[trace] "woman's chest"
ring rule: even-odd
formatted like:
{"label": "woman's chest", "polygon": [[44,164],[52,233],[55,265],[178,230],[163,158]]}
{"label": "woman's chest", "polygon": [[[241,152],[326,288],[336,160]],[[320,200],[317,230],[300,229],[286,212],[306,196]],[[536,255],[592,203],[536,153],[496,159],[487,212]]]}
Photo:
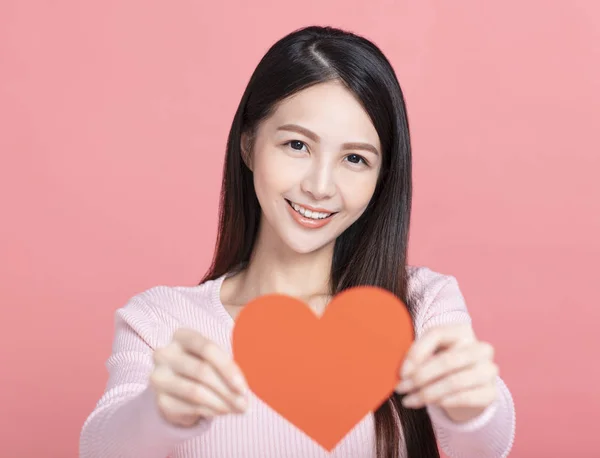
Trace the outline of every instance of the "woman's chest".
{"label": "woman's chest", "polygon": [[241,415],[231,415],[215,418],[209,430],[201,436],[192,439],[181,445],[172,456],[172,458],[355,458],[375,458],[374,425],[372,414],[367,415],[343,438],[331,452],[327,451],[255,396],[251,394],[249,411]]}

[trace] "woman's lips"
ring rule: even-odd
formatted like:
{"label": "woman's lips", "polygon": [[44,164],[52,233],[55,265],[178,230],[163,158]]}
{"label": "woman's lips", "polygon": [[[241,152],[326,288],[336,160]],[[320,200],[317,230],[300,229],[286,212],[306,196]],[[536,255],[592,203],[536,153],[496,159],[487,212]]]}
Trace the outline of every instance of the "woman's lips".
{"label": "woman's lips", "polygon": [[287,205],[288,210],[293,219],[301,226],[305,228],[312,229],[320,228],[328,224],[337,213],[333,213],[329,216],[325,218],[319,219],[314,219],[306,217],[297,212],[291,205],[291,202],[286,199]]}

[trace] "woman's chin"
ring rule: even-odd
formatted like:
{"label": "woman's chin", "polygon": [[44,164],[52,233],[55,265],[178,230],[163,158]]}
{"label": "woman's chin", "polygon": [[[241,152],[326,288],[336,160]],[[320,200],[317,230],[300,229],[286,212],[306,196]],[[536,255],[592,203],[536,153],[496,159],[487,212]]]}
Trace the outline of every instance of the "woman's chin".
{"label": "woman's chin", "polygon": [[286,243],[291,250],[296,253],[301,255],[307,254],[314,253],[323,249],[330,245],[334,241],[330,240],[318,241],[314,240],[302,242],[297,240],[286,240]]}

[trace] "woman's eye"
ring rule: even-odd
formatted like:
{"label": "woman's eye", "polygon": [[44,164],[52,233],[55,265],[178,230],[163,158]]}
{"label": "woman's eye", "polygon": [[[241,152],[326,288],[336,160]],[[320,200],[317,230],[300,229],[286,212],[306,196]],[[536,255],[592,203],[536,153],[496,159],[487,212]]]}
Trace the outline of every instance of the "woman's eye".
{"label": "woman's eye", "polygon": [[306,145],[301,141],[295,140],[293,140],[287,143],[291,148],[298,151],[302,151],[303,149]]}
{"label": "woman's eye", "polygon": [[354,164],[358,164],[361,162],[362,162],[366,165],[367,163],[365,159],[361,156],[356,154],[351,154],[347,156],[348,161]]}

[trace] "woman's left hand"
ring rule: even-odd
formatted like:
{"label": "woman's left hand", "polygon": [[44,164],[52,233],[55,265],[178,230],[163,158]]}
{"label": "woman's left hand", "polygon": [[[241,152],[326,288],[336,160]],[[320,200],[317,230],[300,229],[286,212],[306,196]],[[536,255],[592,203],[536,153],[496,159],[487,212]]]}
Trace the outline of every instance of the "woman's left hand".
{"label": "woman's left hand", "polygon": [[403,405],[412,408],[421,408],[427,405],[435,405],[441,407],[454,422],[465,422],[478,416],[495,401],[498,395],[496,380],[499,370],[493,360],[494,350],[490,344],[478,341],[470,325],[454,324],[435,327],[426,332],[414,342],[407,355],[401,370],[401,381],[396,388],[396,393],[407,394],[403,399]]}

